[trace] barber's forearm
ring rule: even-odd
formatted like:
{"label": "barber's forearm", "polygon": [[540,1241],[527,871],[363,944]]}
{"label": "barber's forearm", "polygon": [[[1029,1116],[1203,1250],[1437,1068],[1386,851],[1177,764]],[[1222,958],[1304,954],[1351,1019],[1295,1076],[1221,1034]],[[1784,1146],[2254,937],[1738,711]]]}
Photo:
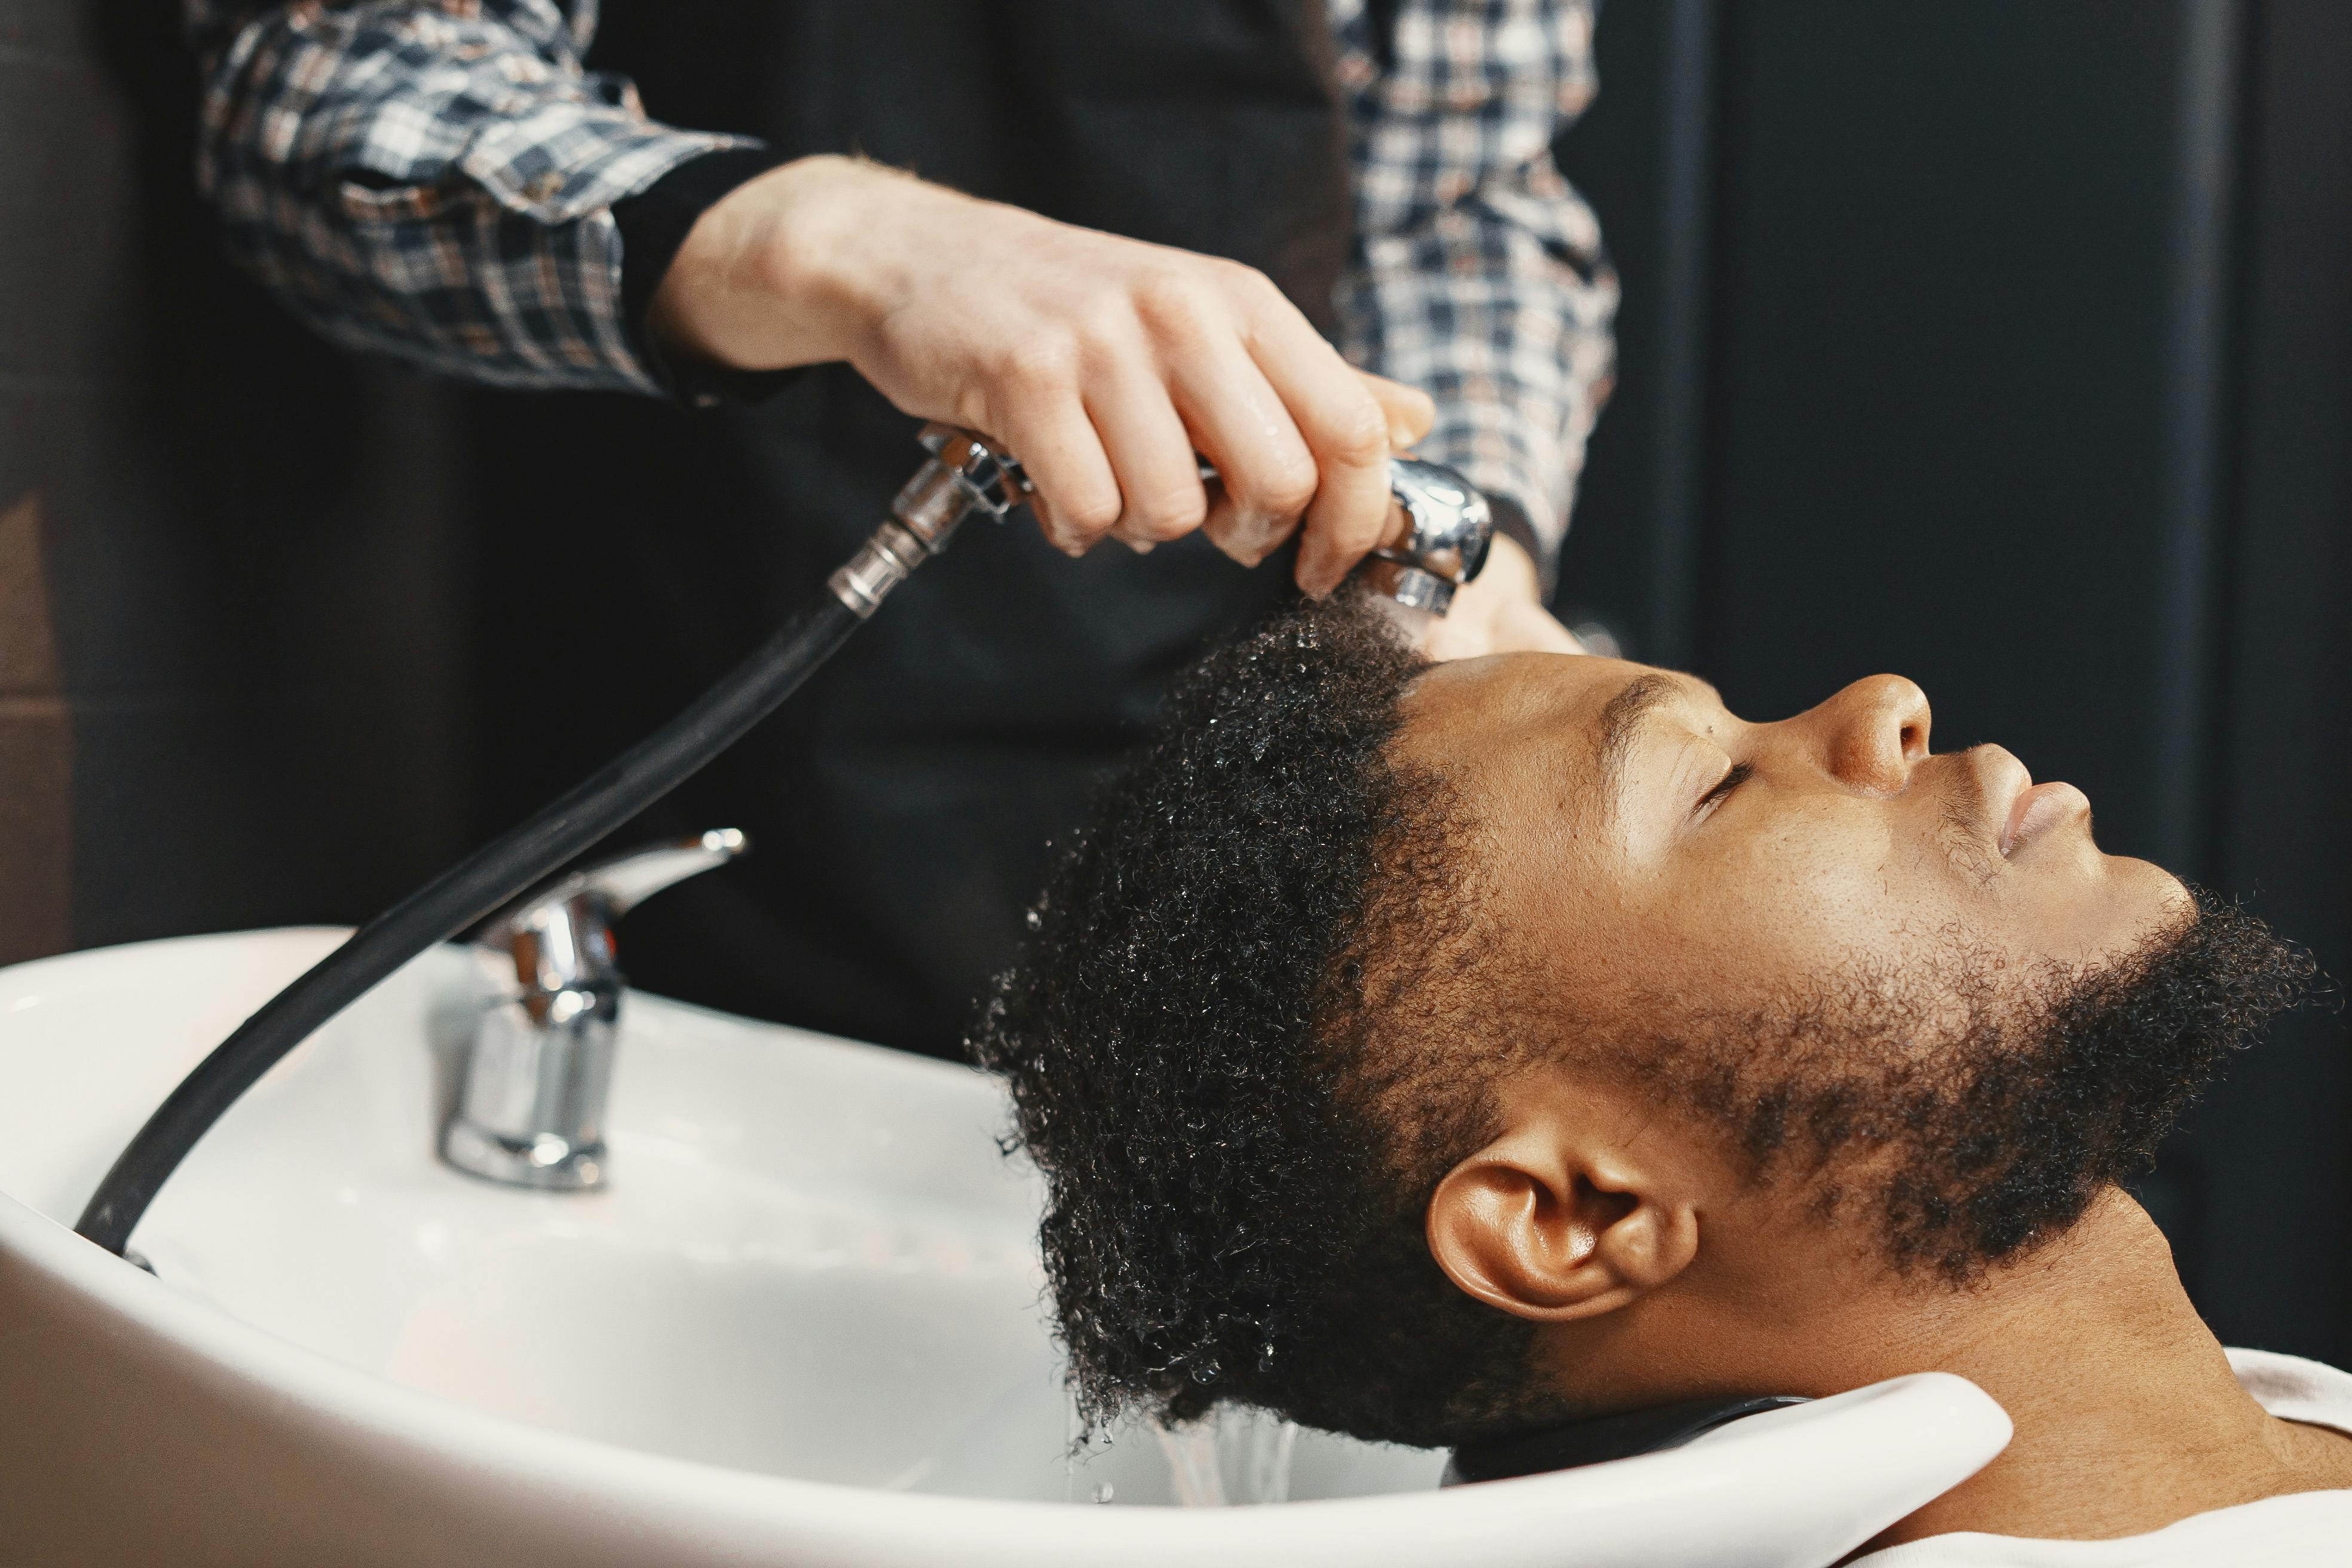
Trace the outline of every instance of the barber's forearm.
{"label": "barber's forearm", "polygon": [[550,0],[273,7],[192,0],[186,10],[205,82],[198,172],[232,258],[271,287],[296,312],[334,340],[473,380],[523,386],[656,389],[632,342],[621,289],[621,246],[611,206],[730,139],[676,130],[647,121],[626,92],[613,102],[583,78],[578,56],[586,34]]}

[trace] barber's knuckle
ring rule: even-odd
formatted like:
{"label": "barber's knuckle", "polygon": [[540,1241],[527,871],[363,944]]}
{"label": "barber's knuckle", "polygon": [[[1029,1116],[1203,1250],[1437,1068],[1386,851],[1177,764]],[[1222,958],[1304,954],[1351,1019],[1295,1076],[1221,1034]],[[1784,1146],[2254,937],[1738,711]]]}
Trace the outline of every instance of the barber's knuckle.
{"label": "barber's knuckle", "polygon": [[992,375],[974,376],[958,385],[951,402],[951,421],[961,428],[979,431],[994,431],[1009,428],[1001,416],[1006,410],[1006,401],[998,395],[1000,390]]}
{"label": "barber's knuckle", "polygon": [[1273,459],[1254,478],[1247,499],[1263,510],[1284,517],[1304,510],[1313,500],[1318,486],[1318,470],[1311,458],[1301,452]]}
{"label": "barber's knuckle", "polygon": [[1034,395],[1069,390],[1076,385],[1081,355],[1076,333],[1064,327],[1033,329],[1004,347],[996,358],[997,377],[1019,393]]}
{"label": "barber's knuckle", "polygon": [[1208,287],[1189,269],[1171,267],[1149,270],[1132,285],[1134,309],[1148,328],[1162,337],[1186,338],[1199,334],[1213,316],[1215,306]]}
{"label": "barber's knuckle", "polygon": [[1069,531],[1090,538],[1108,531],[1118,521],[1121,512],[1120,498],[1114,488],[1087,486],[1054,501],[1054,512]]}
{"label": "barber's knuckle", "polygon": [[1136,311],[1133,300],[1124,289],[1106,286],[1090,290],[1071,310],[1071,322],[1083,350],[1093,356],[1114,353],[1132,342],[1136,336]]}
{"label": "barber's knuckle", "polygon": [[1211,264],[1211,275],[1234,297],[1254,303],[1282,298],[1280,289],[1265,272],[1254,266],[1228,258],[1214,258]]}
{"label": "barber's knuckle", "polygon": [[1388,455],[1389,435],[1385,412],[1368,391],[1359,396],[1351,398],[1328,419],[1323,433],[1326,454],[1340,461],[1358,466],[1367,466]]}
{"label": "barber's knuckle", "polygon": [[1234,261],[1228,286],[1246,314],[1257,322],[1266,322],[1278,315],[1303,321],[1288,294],[1284,294],[1281,284],[1252,266]]}
{"label": "barber's knuckle", "polygon": [[1159,541],[1180,537],[1199,528],[1206,519],[1206,501],[1202,489],[1196,484],[1188,488],[1171,486],[1140,493],[1129,507],[1129,521],[1147,536]]}

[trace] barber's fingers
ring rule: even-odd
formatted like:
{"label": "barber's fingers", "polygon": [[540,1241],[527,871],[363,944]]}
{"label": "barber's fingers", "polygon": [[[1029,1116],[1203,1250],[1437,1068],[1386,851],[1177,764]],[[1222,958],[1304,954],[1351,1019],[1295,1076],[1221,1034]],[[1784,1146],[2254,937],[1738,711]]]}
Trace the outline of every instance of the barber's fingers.
{"label": "barber's fingers", "polygon": [[1123,504],[1110,536],[1142,549],[1180,537],[1202,526],[1208,510],[1208,498],[1199,473],[1193,441],[1154,367],[1139,354],[1108,365],[1088,395],[1087,409],[1116,477]]}
{"label": "barber's fingers", "polygon": [[[1281,544],[1297,528],[1297,516],[1271,519],[1237,504],[1223,489],[1212,490],[1204,531],[1223,552],[1246,564],[1255,565]],[[1408,447],[1425,437],[1434,419],[1434,402],[1417,389],[1367,373],[1355,373],[1380,405],[1388,424],[1388,440],[1392,450]],[[1401,542],[1411,531],[1411,521],[1391,494],[1372,548],[1386,548]]]}
{"label": "barber's fingers", "polygon": [[[1257,293],[1247,321],[1255,362],[1272,384],[1312,457],[1316,471],[1315,494],[1306,511],[1297,572],[1297,584],[1311,596],[1328,595],[1364,554],[1381,543],[1390,517],[1391,413],[1366,383],[1270,284]],[[1400,416],[1412,412],[1400,403]]]}
{"label": "barber's fingers", "polygon": [[1207,531],[1219,548],[1244,564],[1255,564],[1286,540],[1315,493],[1318,476],[1315,459],[1277,392],[1229,323],[1190,344],[1169,360],[1170,389],[1197,447],[1217,467],[1221,491]]}
{"label": "barber's fingers", "polygon": [[1075,393],[1010,405],[988,433],[1018,456],[1034,491],[1031,507],[1047,541],[1068,554],[1082,555],[1118,521],[1122,509],[1121,490],[1097,427]]}
{"label": "barber's fingers", "polygon": [[1356,374],[1381,408],[1388,426],[1389,441],[1393,451],[1404,451],[1418,444],[1434,425],[1435,404],[1428,395],[1419,389],[1360,369]]}
{"label": "barber's fingers", "polygon": [[1223,553],[1244,565],[1255,566],[1280,546],[1297,528],[1298,518],[1279,519],[1239,504],[1220,487],[1212,492],[1211,504],[1202,531]]}
{"label": "barber's fingers", "polygon": [[[1356,373],[1381,405],[1389,425],[1389,439],[1392,453],[1406,451],[1425,437],[1435,422],[1435,402],[1420,389],[1361,370]],[[1392,493],[1375,549],[1401,545],[1412,534],[1412,521]]]}
{"label": "barber's fingers", "polygon": [[[1388,495],[1388,453],[1425,435],[1434,412],[1424,394],[1349,367],[1261,274],[1228,263],[1211,277],[1166,275],[1136,294],[1137,314],[1078,334],[1034,333],[986,400],[1003,412],[990,431],[1020,453],[1037,490],[1037,514],[1047,539],[1073,555],[1111,534],[1142,549],[1202,527],[1227,554],[1255,564],[1306,521],[1297,580],[1310,594],[1328,593],[1366,552],[1385,542],[1400,521]],[[1223,481],[1213,501],[1196,473],[1194,449],[1216,462]]]}

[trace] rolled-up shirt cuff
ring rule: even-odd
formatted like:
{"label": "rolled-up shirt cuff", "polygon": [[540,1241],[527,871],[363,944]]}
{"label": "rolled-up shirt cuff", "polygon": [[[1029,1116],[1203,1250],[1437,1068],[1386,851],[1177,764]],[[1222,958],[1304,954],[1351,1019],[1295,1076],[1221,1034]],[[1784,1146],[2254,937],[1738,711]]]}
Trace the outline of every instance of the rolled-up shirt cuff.
{"label": "rolled-up shirt cuff", "polygon": [[724,401],[759,401],[803,374],[801,369],[748,372],[664,354],[647,326],[655,293],[701,214],[739,186],[788,160],[766,146],[740,145],[717,149],[679,163],[645,189],[613,205],[612,216],[622,239],[621,289],[625,322],[633,350],[656,384],[673,398],[693,406],[709,406]]}

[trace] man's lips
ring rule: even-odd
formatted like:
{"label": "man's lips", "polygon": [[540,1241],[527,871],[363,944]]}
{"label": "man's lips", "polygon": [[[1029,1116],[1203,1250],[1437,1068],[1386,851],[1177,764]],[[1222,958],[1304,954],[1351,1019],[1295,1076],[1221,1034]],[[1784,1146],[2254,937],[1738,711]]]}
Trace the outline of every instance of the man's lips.
{"label": "man's lips", "polygon": [[2077,813],[2088,811],[2088,800],[2076,786],[2058,781],[2034,784],[2028,774],[2026,784],[2013,799],[2000,837],[2000,849],[2004,857],[2012,856],[2018,847],[2054,827]]}
{"label": "man's lips", "polygon": [[1969,813],[1995,841],[2000,853],[2006,858],[2074,816],[2089,817],[2089,802],[2080,790],[2061,781],[2037,784],[2022,763],[2002,746],[1985,743],[1959,755],[1969,776],[1964,787],[1975,795],[1976,810]]}

